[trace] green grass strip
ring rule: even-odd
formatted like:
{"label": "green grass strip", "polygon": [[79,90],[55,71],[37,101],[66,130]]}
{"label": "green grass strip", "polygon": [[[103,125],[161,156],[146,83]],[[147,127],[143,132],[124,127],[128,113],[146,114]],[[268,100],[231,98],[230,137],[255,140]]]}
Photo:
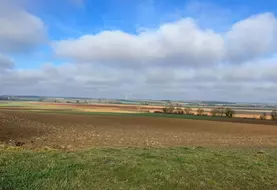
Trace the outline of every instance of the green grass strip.
{"label": "green grass strip", "polygon": [[129,148],[105,149],[104,148],[73,152],[54,151],[38,152],[26,150],[0,150],[0,189],[24,189],[28,190],[37,189],[55,189],[59,190],[64,189],[102,189],[191,189],[204,189],[233,190],[240,189],[259,190],[276,189],[277,185],[277,151],[273,150],[262,152],[253,151],[241,149],[235,150],[218,150],[199,148]]}

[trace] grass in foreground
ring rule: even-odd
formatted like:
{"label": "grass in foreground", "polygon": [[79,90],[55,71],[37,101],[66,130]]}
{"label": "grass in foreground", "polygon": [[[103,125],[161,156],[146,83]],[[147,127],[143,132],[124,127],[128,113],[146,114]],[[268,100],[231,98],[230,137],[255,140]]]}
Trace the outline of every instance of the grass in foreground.
{"label": "grass in foreground", "polygon": [[84,151],[72,152],[50,151],[42,152],[38,152],[26,150],[0,150],[0,189],[110,189],[213,189],[277,189],[277,151],[260,152],[245,150],[215,150],[200,148],[195,149],[189,148],[167,148],[161,149],[123,148],[121,149],[93,149]]}

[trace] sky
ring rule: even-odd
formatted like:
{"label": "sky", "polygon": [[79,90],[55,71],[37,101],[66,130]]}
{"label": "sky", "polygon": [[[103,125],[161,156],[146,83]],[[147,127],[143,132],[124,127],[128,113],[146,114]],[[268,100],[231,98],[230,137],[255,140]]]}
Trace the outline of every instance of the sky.
{"label": "sky", "polygon": [[277,102],[277,11],[275,0],[187,0],[38,0],[0,0],[0,95],[28,95],[109,98],[123,98],[129,93],[135,99],[207,100],[246,102]]}

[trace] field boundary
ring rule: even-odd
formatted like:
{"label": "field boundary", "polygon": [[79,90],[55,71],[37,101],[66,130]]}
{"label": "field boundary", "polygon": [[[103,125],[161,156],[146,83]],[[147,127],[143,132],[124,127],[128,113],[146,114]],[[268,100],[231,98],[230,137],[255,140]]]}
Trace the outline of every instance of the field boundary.
{"label": "field boundary", "polygon": [[277,127],[277,121],[267,120],[263,120],[247,118],[232,118],[216,116],[207,116],[187,115],[170,114],[158,113],[130,113],[110,112],[91,112],[72,110],[73,111],[67,110],[58,110],[60,109],[54,110],[54,109],[49,111],[48,109],[38,109],[32,110],[28,109],[24,110],[8,109],[2,109],[4,110],[13,111],[32,112],[42,114],[63,114],[84,115],[95,115],[120,116],[124,116],[129,117],[127,116],[146,117],[165,118],[180,119],[197,120],[212,121],[225,122],[238,123],[255,124],[272,125],[276,125]]}

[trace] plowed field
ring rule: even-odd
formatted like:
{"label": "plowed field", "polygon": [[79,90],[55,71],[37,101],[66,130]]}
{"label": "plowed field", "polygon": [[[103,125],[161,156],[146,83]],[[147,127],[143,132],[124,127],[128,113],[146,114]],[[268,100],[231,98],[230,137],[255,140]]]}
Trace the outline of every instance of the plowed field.
{"label": "plowed field", "polygon": [[133,116],[124,116],[67,114],[54,114],[30,112],[0,110],[0,142],[7,144],[15,144],[29,148],[39,148],[47,146],[53,148],[70,149],[74,149],[94,147],[155,147],[188,146],[221,147],[277,147],[277,125],[250,124],[212,121],[165,118],[161,118]]}

